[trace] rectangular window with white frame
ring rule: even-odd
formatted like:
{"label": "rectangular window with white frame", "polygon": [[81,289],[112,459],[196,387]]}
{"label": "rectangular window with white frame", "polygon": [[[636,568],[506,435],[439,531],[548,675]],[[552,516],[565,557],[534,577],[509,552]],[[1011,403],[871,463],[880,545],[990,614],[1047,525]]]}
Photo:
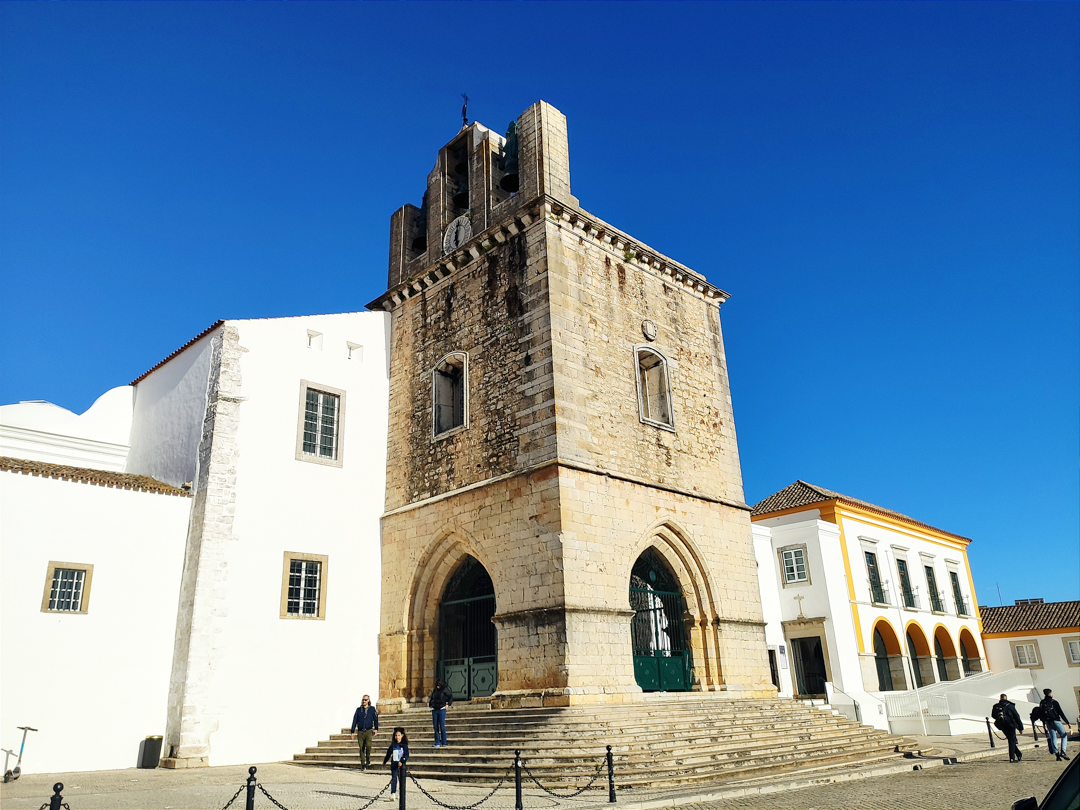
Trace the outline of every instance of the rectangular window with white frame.
{"label": "rectangular window with white frame", "polygon": [[41,608],[42,612],[52,612],[76,614],[87,614],[93,573],[93,565],[50,561],[48,565]]}
{"label": "rectangular window with white frame", "polygon": [[280,612],[280,618],[325,619],[328,557],[324,555],[318,555],[293,552],[285,552],[282,581]]}
{"label": "rectangular window with white frame", "polygon": [[783,582],[785,586],[789,584],[810,584],[809,571],[806,558],[806,546],[796,546],[795,547],[783,548],[778,551],[783,575]]}
{"label": "rectangular window with white frame", "polygon": [[342,466],[344,431],[345,392],[339,389],[302,380],[300,391],[300,401],[296,443],[296,459],[329,466]]}
{"label": "rectangular window with white frame", "polygon": [[1069,666],[1080,666],[1080,638],[1063,638],[1062,640],[1066,655],[1066,659]]}
{"label": "rectangular window with white frame", "polygon": [[1017,667],[1039,667],[1040,663],[1037,645],[1033,642],[1022,642],[1013,644],[1014,659]]}

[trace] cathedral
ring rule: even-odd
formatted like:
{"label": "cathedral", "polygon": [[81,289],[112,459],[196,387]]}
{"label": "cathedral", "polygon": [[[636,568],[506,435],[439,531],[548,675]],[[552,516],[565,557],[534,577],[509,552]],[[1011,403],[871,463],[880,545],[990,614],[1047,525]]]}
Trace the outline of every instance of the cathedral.
{"label": "cathedral", "polygon": [[392,315],[385,511],[383,516],[379,710],[396,712],[425,701],[438,677],[461,699],[490,701],[493,707],[563,706],[640,700],[644,691],[697,691],[749,697],[776,695],[767,656],[749,509],[744,499],[719,309],[728,296],[704,277],[586,211],[571,192],[566,118],[542,100],[511,122],[505,137],[477,123],[467,124],[438,153],[419,207],[406,204],[391,216],[388,290],[368,306]]}

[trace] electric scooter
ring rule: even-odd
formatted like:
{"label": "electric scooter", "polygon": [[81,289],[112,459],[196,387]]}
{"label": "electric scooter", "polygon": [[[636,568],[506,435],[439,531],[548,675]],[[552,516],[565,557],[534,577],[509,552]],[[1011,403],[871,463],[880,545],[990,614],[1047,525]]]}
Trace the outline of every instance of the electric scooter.
{"label": "electric scooter", "polygon": [[24,732],[17,761],[15,768],[11,770],[7,769],[8,758],[15,752],[6,749],[2,749],[5,753],[5,769],[3,779],[4,784],[16,780],[21,776],[21,762],[26,740],[27,732],[32,731],[37,731],[38,729],[30,727],[17,727]]}

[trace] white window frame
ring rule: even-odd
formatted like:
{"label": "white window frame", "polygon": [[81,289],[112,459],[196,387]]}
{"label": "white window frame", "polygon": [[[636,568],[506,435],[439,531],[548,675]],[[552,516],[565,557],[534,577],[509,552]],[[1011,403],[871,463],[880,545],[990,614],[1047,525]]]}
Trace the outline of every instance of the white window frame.
{"label": "white window frame", "polygon": [[[634,370],[639,410],[639,419],[642,423],[675,433],[674,409],[671,380],[674,363],[662,352],[651,344],[634,346]],[[650,383],[656,372],[662,375],[659,385],[659,402],[656,408],[665,407],[666,414],[654,414],[653,402],[650,397],[649,389],[654,387]],[[648,358],[655,358],[651,365],[645,366],[642,361]],[[666,418],[656,418],[656,416],[666,416]]]}
{"label": "white window frame", "polygon": [[[457,351],[443,356],[431,370],[431,421],[432,441],[440,440],[468,429],[470,413],[469,400],[469,356],[467,352]],[[461,421],[443,430],[439,430],[439,408],[453,407],[442,402],[440,396],[440,376],[448,376],[444,370],[448,367],[454,367],[460,370],[461,400]]]}
{"label": "white window frame", "polygon": [[[789,585],[806,585],[811,583],[807,554],[805,545],[796,545],[777,549],[782,578],[782,582],[785,587]],[[801,556],[803,572],[803,578],[789,578],[788,574],[787,555],[792,555],[793,563],[796,554]],[[798,571],[797,565],[792,564],[797,577]]]}
{"label": "white window frame", "polygon": [[[93,572],[93,565],[88,564],[51,561],[48,564],[41,607],[42,612],[76,615],[85,615],[88,611]],[[72,582],[77,583],[78,588],[73,588],[73,592],[77,590],[78,594],[78,603],[76,607],[60,608],[56,606],[59,594],[54,594],[53,588],[54,583],[58,583],[58,576],[62,582],[64,572],[73,572]]]}
{"label": "white window frame", "polygon": [[[281,619],[320,620],[325,619],[328,575],[328,556],[285,551],[284,558],[280,606],[280,615]],[[301,592],[297,612],[290,611],[290,600],[290,590],[293,562],[299,563],[301,567],[301,578],[310,566],[317,566],[318,592],[314,599],[305,599]],[[304,603],[312,604],[315,612],[303,612]],[[303,588],[302,578],[299,586]]]}
{"label": "white window frame", "polygon": [[1064,637],[1062,641],[1065,653],[1067,664],[1072,667],[1080,666],[1080,637]]}
{"label": "white window frame", "polygon": [[[301,379],[300,386],[299,407],[295,454],[297,460],[333,467],[343,467],[343,462],[345,412],[345,391],[337,388],[316,383]],[[336,424],[335,423],[333,453],[332,457],[304,451],[307,408],[307,396],[309,391],[325,396],[335,397],[337,401]],[[320,399],[319,418],[322,419],[322,403]]]}
{"label": "white window frame", "polygon": [[[1024,641],[1022,642],[1014,642],[1012,645],[1014,660],[1018,668],[1036,668],[1042,666],[1037,643],[1033,641]],[[1020,660],[1024,658],[1029,660]]]}

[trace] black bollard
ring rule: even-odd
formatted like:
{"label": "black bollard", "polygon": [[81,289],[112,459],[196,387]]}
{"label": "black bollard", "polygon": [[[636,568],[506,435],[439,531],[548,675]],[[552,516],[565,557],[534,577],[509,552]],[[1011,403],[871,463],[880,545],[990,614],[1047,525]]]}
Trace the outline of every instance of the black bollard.
{"label": "black bollard", "polygon": [[399,799],[398,806],[399,810],[406,810],[406,779],[407,775],[406,766],[406,761],[401,761],[399,767]]}
{"label": "black bollard", "polygon": [[50,797],[49,804],[49,810],[61,810],[63,799],[61,793],[64,787],[63,783],[58,782],[53,785],[54,794]]}
{"label": "black bollard", "polygon": [[255,774],[258,769],[254,766],[249,767],[249,776],[247,780],[247,786],[245,806],[245,810],[254,810],[255,789],[256,785],[256,778]]}
{"label": "black bollard", "polygon": [[987,727],[990,744],[991,749],[992,748],[996,747],[993,733],[990,720],[989,718],[985,718]]}
{"label": "black bollard", "polygon": [[612,745],[606,745],[607,752],[606,756],[608,776],[609,798],[609,803],[616,803],[616,797],[614,779]]}
{"label": "black bollard", "polygon": [[522,772],[520,754],[520,750],[515,750],[515,757],[514,765],[515,775],[515,810],[524,810],[523,806],[522,787]]}

